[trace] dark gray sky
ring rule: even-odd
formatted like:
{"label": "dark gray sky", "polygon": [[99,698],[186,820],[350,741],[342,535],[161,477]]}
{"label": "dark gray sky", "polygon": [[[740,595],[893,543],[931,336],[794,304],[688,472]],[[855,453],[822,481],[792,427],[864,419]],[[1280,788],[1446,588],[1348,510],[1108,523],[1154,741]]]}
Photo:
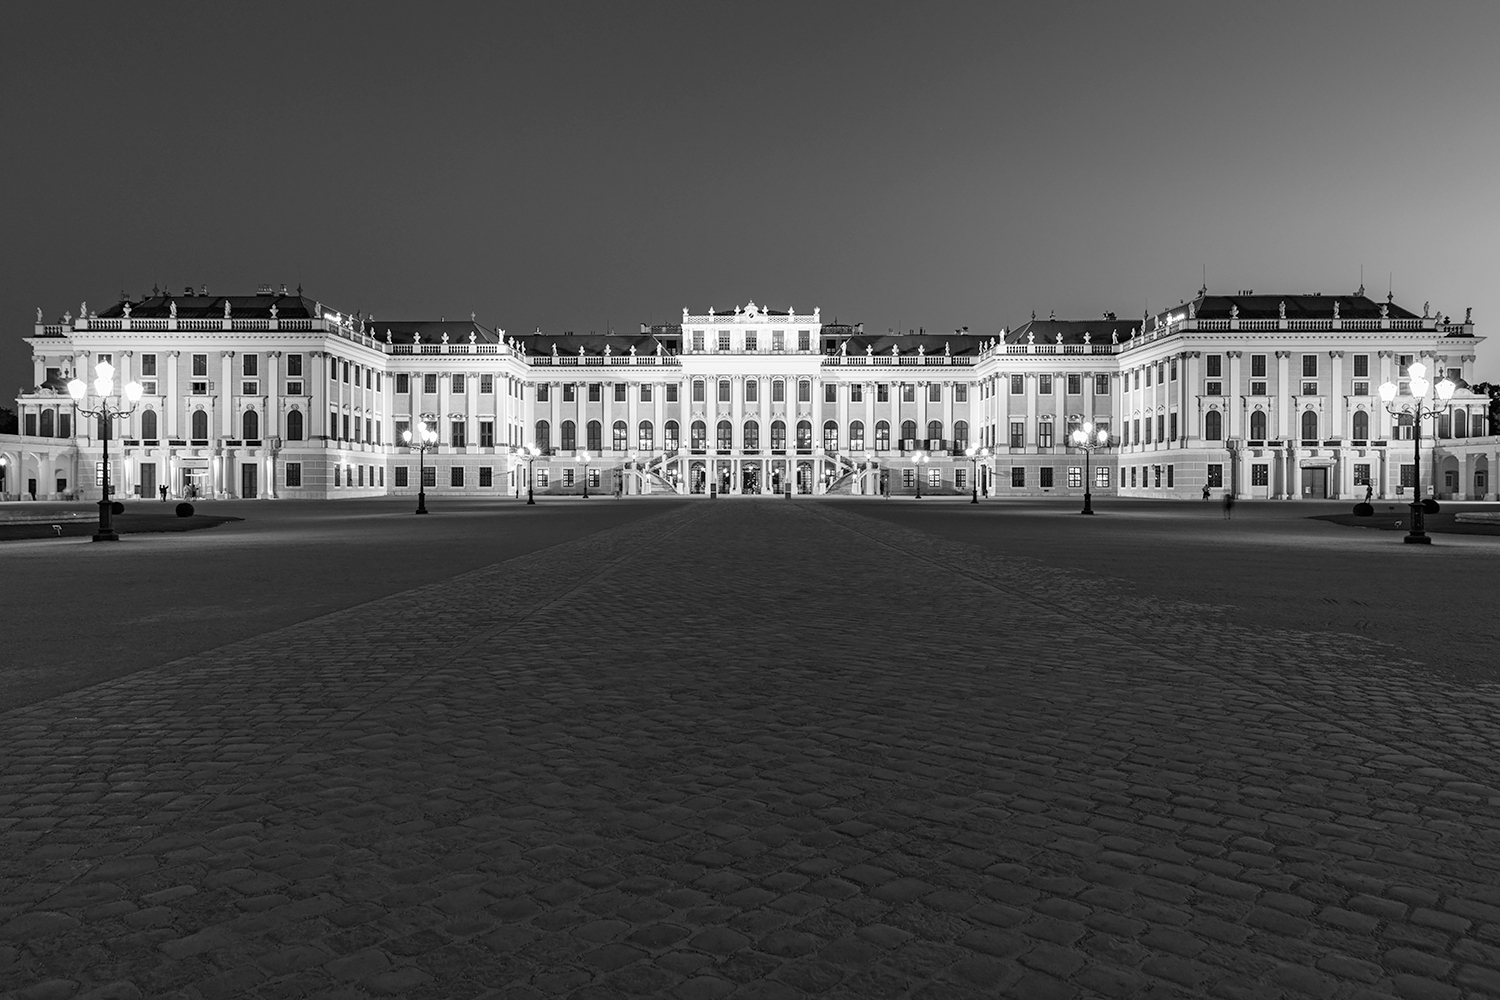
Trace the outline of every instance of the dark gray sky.
{"label": "dark gray sky", "polygon": [[[621,328],[748,300],[887,327],[994,331],[1037,313],[1084,317],[1175,304],[1207,280],[1211,290],[1352,292],[1361,280],[1378,297],[1392,274],[1398,301],[1458,315],[1472,305],[1482,334],[1500,333],[1500,61],[1500,3],[1369,3],[681,4],[12,5],[0,44],[4,236],[0,276],[0,397],[31,377],[25,344],[38,305],[49,318],[162,285],[249,294],[260,281],[298,284],[333,307],[392,319],[468,315],[513,331]],[[1481,349],[1482,374],[1500,378],[1500,345]]]}

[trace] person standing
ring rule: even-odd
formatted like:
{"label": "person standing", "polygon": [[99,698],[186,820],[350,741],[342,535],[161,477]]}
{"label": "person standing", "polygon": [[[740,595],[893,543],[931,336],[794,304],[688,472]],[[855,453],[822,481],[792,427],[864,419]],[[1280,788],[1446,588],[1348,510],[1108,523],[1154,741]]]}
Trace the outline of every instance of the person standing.
{"label": "person standing", "polygon": [[1232,519],[1232,512],[1235,501],[1234,495],[1232,491],[1226,491],[1223,496],[1223,519]]}
{"label": "person standing", "polygon": [[1210,488],[1206,483],[1202,490],[1202,501],[1207,502],[1210,498]]}
{"label": "person standing", "polygon": [[158,487],[160,497],[162,503],[167,501],[168,488],[164,483]]}
{"label": "person standing", "polygon": [[1367,483],[1364,501],[1366,503],[1370,503],[1373,498],[1373,487],[1371,483]]}

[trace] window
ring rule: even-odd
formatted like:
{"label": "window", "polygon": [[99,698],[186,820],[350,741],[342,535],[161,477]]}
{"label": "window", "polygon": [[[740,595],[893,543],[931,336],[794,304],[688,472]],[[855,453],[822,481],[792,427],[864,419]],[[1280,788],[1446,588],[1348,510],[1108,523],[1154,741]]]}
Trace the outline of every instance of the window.
{"label": "window", "polygon": [[287,462],[284,467],[284,476],[285,486],[293,488],[299,488],[302,484],[302,463],[298,462]]}
{"label": "window", "polygon": [[890,451],[890,425],[888,421],[884,420],[878,420],[875,426],[875,450],[878,452]]}
{"label": "window", "polygon": [[622,382],[620,383],[614,383],[613,392],[614,401],[621,403],[627,402],[627,385]]}
{"label": "window", "polygon": [[1260,410],[1255,410],[1250,413],[1250,439],[1262,441],[1268,437],[1267,430],[1268,421],[1267,412]]}
{"label": "window", "polygon": [[771,431],[771,449],[775,452],[781,452],[785,450],[786,446],[786,427],[784,422],[780,420],[776,420],[772,422]]}
{"label": "window", "polygon": [[1144,443],[1148,444],[1152,443],[1152,418],[1148,415],[1144,420]]}
{"label": "window", "polygon": [[1178,416],[1175,412],[1169,415],[1169,437],[1162,440],[1176,440],[1178,437]]}
{"label": "window", "polygon": [[1319,391],[1318,383],[1315,381],[1302,381],[1300,387],[1302,395],[1317,395]]}
{"label": "window", "polygon": [[965,450],[968,446],[968,438],[969,434],[967,421],[961,420],[955,421],[953,432],[953,448],[960,451]]}
{"label": "window", "polygon": [[1167,440],[1165,434],[1165,414],[1158,414],[1156,417],[1156,438],[1158,442],[1164,442]]}
{"label": "window", "polygon": [[1095,395],[1109,395],[1109,375],[1096,375],[1094,381],[1095,382],[1094,389]]}
{"label": "window", "polygon": [[1012,421],[1010,424],[1010,448],[1023,448],[1025,444],[1025,425],[1024,421]]}
{"label": "window", "polygon": [[625,420],[617,420],[613,422],[612,431],[612,438],[613,450],[617,452],[622,452],[628,450],[628,426]]}
{"label": "window", "polygon": [[1068,374],[1067,379],[1066,390],[1068,395],[1080,395],[1082,392],[1082,376],[1077,374]]}
{"label": "window", "polygon": [[1301,438],[1304,444],[1309,443],[1315,443],[1318,438],[1318,417],[1315,411],[1304,411],[1301,417]]}
{"label": "window", "polygon": [[561,425],[561,442],[560,446],[562,451],[573,451],[577,450],[576,434],[576,426],[572,420],[565,420]]}
{"label": "window", "polygon": [[863,390],[863,384],[859,383],[854,383],[849,386],[850,400],[851,403],[858,403],[864,401]]}
{"label": "window", "polygon": [[1130,469],[1130,484],[1132,488],[1137,487],[1138,468],[1133,466]]}
{"label": "window", "polygon": [[929,466],[927,473],[927,486],[934,488],[942,487],[942,468]]}
{"label": "window", "polygon": [[535,388],[535,402],[546,402],[550,401],[550,386],[546,383],[540,383]]}
{"label": "window", "polygon": [[702,421],[694,421],[691,426],[690,449],[695,452],[701,452],[706,450],[706,424]]}
{"label": "window", "polygon": [[460,466],[453,466],[450,470],[450,486],[455,487],[464,487],[464,467]]}
{"label": "window", "polygon": [[1251,356],[1251,371],[1250,373],[1252,378],[1265,378],[1267,371],[1267,356],[1263,354],[1256,354]]}
{"label": "window", "polygon": [[656,429],[649,420],[642,420],[635,430],[635,447],[641,451],[652,451],[656,446]]}
{"label": "window", "polygon": [[491,374],[481,374],[479,377],[479,392],[482,394],[494,394],[494,376]]}
{"label": "window", "polygon": [[206,441],[209,435],[208,428],[208,413],[202,409],[193,411],[190,421],[190,437],[196,441]]}
{"label": "window", "polygon": [[732,396],[731,397],[732,388],[730,380],[726,378],[718,380],[717,391],[717,396],[718,402],[726,404],[731,402]]}
{"label": "window", "polygon": [[641,385],[639,389],[639,402],[653,402],[653,396],[652,385],[648,383]]}
{"label": "window", "polygon": [[927,431],[927,439],[934,441],[943,439],[943,428],[941,420],[934,420],[928,422]]}
{"label": "window", "polygon": [[1067,483],[1069,489],[1083,488],[1083,471],[1082,467],[1068,467],[1067,472]]}
{"label": "window", "polygon": [[[1269,465],[1266,463],[1253,463],[1251,466],[1251,485],[1264,487],[1269,485]],[[1356,466],[1356,485],[1359,481],[1358,478],[1358,466]]]}
{"label": "window", "polygon": [[916,388],[914,384],[901,384],[901,398],[902,402],[915,402],[915,390]]}
{"label": "window", "polygon": [[1170,378],[1172,381],[1176,381],[1178,377],[1178,362],[1176,358],[1170,359]]}
{"label": "window", "polygon": [[672,451],[676,451],[679,447],[679,426],[676,420],[669,420],[664,424],[663,446],[665,450]]}
{"label": "window", "polygon": [[1214,441],[1222,440],[1222,414],[1216,410],[1210,410],[1204,416],[1204,439]]}
{"label": "window", "polygon": [[1054,485],[1052,467],[1043,467],[1039,469],[1039,487],[1051,489]]}
{"label": "window", "polygon": [[1038,424],[1038,446],[1045,448],[1051,448],[1053,445],[1053,422],[1049,420],[1041,420]]}
{"label": "window", "polygon": [[[533,445],[543,450],[550,449],[550,425],[548,421],[544,420],[540,420],[535,423]],[[399,429],[398,424],[398,431],[397,440],[400,440]]]}
{"label": "window", "polygon": [[[409,392],[409,375],[405,373],[397,373],[395,377],[396,381],[395,391],[402,394]],[[289,366],[288,375],[292,374]]]}
{"label": "window", "polygon": [[350,363],[346,361],[341,361],[339,367],[342,382],[346,384],[350,384]]}
{"label": "window", "polygon": [[916,438],[917,429],[915,421],[911,420],[907,420],[902,422],[900,429],[900,440],[902,448],[907,448]]}
{"label": "window", "polygon": [[1152,384],[1153,365],[1146,366],[1144,371],[1145,381],[1145,386],[1149,388]]}
{"label": "window", "polygon": [[942,388],[940,383],[934,382],[930,382],[928,388],[928,402],[941,402],[942,398]]}
{"label": "window", "polygon": [[141,414],[141,438],[148,440],[158,439],[158,421],[156,412],[148,408]]}
{"label": "window", "polygon": [[482,488],[493,487],[493,468],[488,466],[479,467],[479,480],[478,485]]}
{"label": "window", "polygon": [[1355,440],[1362,441],[1369,439],[1369,414],[1364,411],[1355,411],[1352,417],[1352,435]]}
{"label": "window", "polygon": [[1361,380],[1357,380],[1353,382],[1353,395],[1358,396],[1370,396],[1370,385],[1369,381]]}
{"label": "window", "polygon": [[1412,489],[1415,484],[1415,464],[1404,464],[1400,466],[1399,479],[1399,485],[1404,489]]}
{"label": "window", "polygon": [[679,391],[678,384],[672,383],[665,386],[665,401],[674,403],[679,401]]}
{"label": "window", "polygon": [[422,483],[424,487],[437,487],[436,466],[423,466],[421,471],[422,477]]}
{"label": "window", "polygon": [[837,421],[830,420],[825,422],[823,430],[823,446],[826,452],[834,452],[838,451],[839,433]]}
{"label": "window", "polygon": [[1250,385],[1250,394],[1253,396],[1263,396],[1267,395],[1267,383],[1264,381],[1252,381]]}
{"label": "window", "polygon": [[600,402],[602,399],[602,383],[588,383],[588,402]]}
{"label": "window", "polygon": [[806,420],[802,420],[797,423],[796,434],[797,435],[796,444],[798,450],[804,452],[809,451],[812,447],[812,426],[810,421]]}
{"label": "window", "polygon": [[1152,485],[1155,488],[1160,488],[1162,484],[1161,479],[1162,471],[1162,467],[1158,465],[1152,467],[1153,478]]}
{"label": "window", "polygon": [[207,377],[208,371],[208,358],[207,354],[193,354],[191,363],[192,375],[195,377]]}
{"label": "window", "polygon": [[806,351],[810,350],[810,331],[801,329],[798,333],[798,351]]}
{"label": "window", "polygon": [[258,362],[259,358],[258,354],[244,354],[242,357],[242,374],[247,377],[254,377],[258,376]]}
{"label": "window", "polygon": [[703,379],[695,379],[692,384],[692,401],[696,403],[706,402],[706,393],[705,384]]}
{"label": "window", "polygon": [[731,349],[731,338],[730,331],[721,329],[718,333],[717,342],[718,350],[725,353]]}
{"label": "window", "polygon": [[1413,418],[1411,413],[1401,413],[1396,416],[1395,429],[1395,437],[1400,440],[1411,440],[1413,436]]}
{"label": "window", "polygon": [[705,348],[705,336],[704,331],[698,330],[692,331],[692,350],[696,352],[702,352]]}
{"label": "window", "polygon": [[851,421],[849,433],[850,440],[849,447],[852,452],[861,452],[865,450],[865,428],[863,422],[859,420]]}
{"label": "window", "polygon": [[546,489],[550,483],[550,471],[544,468],[536,471],[536,486],[542,489]]}
{"label": "window", "polygon": [[1141,420],[1137,418],[1131,422],[1131,430],[1132,434],[1130,443],[1136,445],[1141,444]]}
{"label": "window", "polygon": [[1207,381],[1205,385],[1205,394],[1209,396],[1219,396],[1223,394],[1221,381]]}
{"label": "window", "polygon": [[798,402],[810,402],[811,398],[811,382],[805,378],[798,381]]}
{"label": "window", "polygon": [[1212,378],[1217,378],[1222,377],[1222,356],[1214,354],[1205,356],[1205,376]]}
{"label": "window", "polygon": [[915,470],[910,468],[902,469],[902,476],[903,486],[908,489],[915,487]]}
{"label": "window", "polygon": [[1094,488],[1109,488],[1111,484],[1111,470],[1106,466],[1099,466],[1094,469],[1095,475]]}
{"label": "window", "polygon": [[590,420],[587,425],[587,437],[586,450],[597,453],[602,451],[602,425],[600,421],[596,420]]}
{"label": "window", "polygon": [[259,395],[259,385],[258,381],[243,381],[241,384],[241,395]]}
{"label": "window", "polygon": [[1212,488],[1221,488],[1223,485],[1223,464],[1211,463],[1207,465],[1207,485]]}
{"label": "window", "polygon": [[1013,395],[1025,395],[1025,379],[1024,375],[1014,374],[1010,376],[1010,393]]}
{"label": "window", "polygon": [[482,448],[494,448],[494,421],[490,420],[483,420],[479,422],[479,443]]}
{"label": "window", "polygon": [[753,376],[745,379],[744,386],[744,401],[751,403],[758,401],[758,391],[759,379]]}
{"label": "window", "polygon": [[774,330],[772,336],[772,347],[773,351],[779,352],[784,350],[784,331],[780,330]]}
{"label": "window", "polygon": [[1367,463],[1356,463],[1353,467],[1353,482],[1355,486],[1362,486],[1370,484],[1370,473],[1371,465]]}
{"label": "window", "polygon": [[260,438],[258,414],[252,410],[246,410],[242,416],[242,438],[246,440],[253,440]]}
{"label": "window", "polygon": [[588,472],[589,487],[596,488],[600,486],[600,471],[597,469],[589,469]]}
{"label": "window", "polygon": [[744,350],[748,352],[753,352],[757,350],[757,335],[756,331],[746,331],[744,335]]}
{"label": "window", "polygon": [[967,475],[969,470],[961,467],[954,468],[954,483],[955,489],[962,491],[967,487]]}
{"label": "window", "polygon": [[754,452],[759,450],[759,432],[757,420],[746,420],[743,427],[743,446],[746,451]]}
{"label": "window", "polygon": [[773,380],[772,385],[772,402],[785,402],[785,384],[783,380],[778,378]]}
{"label": "window", "polygon": [[409,470],[407,466],[401,465],[394,468],[394,476],[393,485],[397,488],[404,488],[408,487],[408,482]]}
{"label": "window", "polygon": [[1314,378],[1318,377],[1318,356],[1315,354],[1304,354],[1302,357],[1302,374],[1304,378]]}
{"label": "window", "polygon": [[1011,486],[1014,488],[1024,488],[1026,484],[1026,476],[1024,467],[1011,467]]}
{"label": "window", "polygon": [[466,425],[464,421],[460,420],[450,421],[450,443],[455,447],[464,447],[466,444]]}
{"label": "window", "polygon": [[38,436],[37,424],[38,415],[34,412],[28,412],[24,414],[22,424],[24,436]]}
{"label": "window", "polygon": [[825,383],[824,388],[824,403],[837,403],[837,391],[838,387],[836,383]]}
{"label": "window", "polygon": [[434,373],[430,373],[423,376],[423,392],[428,395],[436,395],[438,391],[438,376]]}
{"label": "window", "polygon": [[1134,390],[1139,390],[1141,387],[1141,371],[1137,368],[1132,374],[1132,382]]}
{"label": "window", "polygon": [[1353,356],[1353,376],[1357,378],[1369,376],[1369,355],[1365,354],[1357,354]]}
{"label": "window", "polygon": [[154,354],[143,354],[140,358],[140,373],[142,377],[153,377],[157,375],[157,356]]}

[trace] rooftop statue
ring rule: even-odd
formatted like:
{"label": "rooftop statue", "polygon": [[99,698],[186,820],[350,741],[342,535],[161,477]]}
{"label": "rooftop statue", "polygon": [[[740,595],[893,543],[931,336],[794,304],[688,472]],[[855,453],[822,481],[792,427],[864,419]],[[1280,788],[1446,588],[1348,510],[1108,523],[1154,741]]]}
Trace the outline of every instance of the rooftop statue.
{"label": "rooftop statue", "polygon": [[1387,304],[1382,304],[1380,308],[1380,319],[1388,319],[1389,307]]}
{"label": "rooftop statue", "polygon": [[1238,305],[1234,303],[1231,307],[1230,315],[1231,319],[1238,319],[1239,313]]}
{"label": "rooftop statue", "polygon": [[1279,304],[1279,318],[1284,320],[1286,317],[1286,304],[1283,299]]}
{"label": "rooftop statue", "polygon": [[607,358],[612,356],[612,350],[610,345],[606,344],[604,352],[604,356]]}
{"label": "rooftop statue", "polygon": [[632,344],[629,352],[631,357],[635,358],[637,354],[636,346]]}
{"label": "rooftop statue", "polygon": [[391,330],[388,328],[386,332],[386,339],[388,344],[393,344],[393,338]]}
{"label": "rooftop statue", "polygon": [[1423,308],[1423,318],[1429,318],[1430,310],[1430,301],[1424,301]]}
{"label": "rooftop statue", "polygon": [[131,304],[127,301],[123,306],[122,310],[124,318],[128,319],[131,315]]}
{"label": "rooftop statue", "polygon": [[36,322],[41,325],[44,321],[43,314],[41,307],[37,307],[36,312]]}
{"label": "rooftop statue", "polygon": [[274,303],[270,307],[269,312],[271,320],[276,320],[278,317],[278,308]]}
{"label": "rooftop statue", "polygon": [[1467,325],[1472,323],[1472,307],[1466,307],[1464,322]]}
{"label": "rooftop statue", "polygon": [[1337,321],[1340,319],[1340,307],[1339,303],[1336,299],[1333,304],[1333,319]]}
{"label": "rooftop statue", "polygon": [[175,300],[169,300],[169,318],[175,319],[177,315],[177,309]]}
{"label": "rooftop statue", "polygon": [[229,320],[231,313],[231,305],[229,299],[226,297],[224,301],[224,318]]}
{"label": "rooftop statue", "polygon": [[89,315],[86,300],[81,303],[79,317],[81,319],[86,319]]}
{"label": "rooftop statue", "polygon": [[951,356],[951,354],[949,342],[945,342],[944,349],[944,356],[946,357]]}
{"label": "rooftop statue", "polygon": [[1112,330],[1111,335],[1111,344],[1118,344],[1118,334],[1117,330]]}

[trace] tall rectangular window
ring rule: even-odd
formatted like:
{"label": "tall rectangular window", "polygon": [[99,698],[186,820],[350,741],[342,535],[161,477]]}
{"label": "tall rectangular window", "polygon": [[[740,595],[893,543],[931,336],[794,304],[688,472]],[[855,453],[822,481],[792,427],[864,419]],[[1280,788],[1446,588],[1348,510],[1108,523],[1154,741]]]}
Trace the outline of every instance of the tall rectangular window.
{"label": "tall rectangular window", "polygon": [[450,422],[451,435],[450,439],[451,443],[454,447],[465,447],[466,426],[465,422],[460,420],[455,420]]}
{"label": "tall rectangular window", "polygon": [[479,426],[480,446],[488,448],[494,447],[494,421],[490,420],[481,420]]}
{"label": "tall rectangular window", "polygon": [[494,375],[486,373],[479,376],[479,392],[482,394],[493,394],[494,390]]}
{"label": "tall rectangular window", "polygon": [[701,379],[696,379],[692,384],[692,402],[706,402],[705,391],[705,382]]}
{"label": "tall rectangular window", "polygon": [[1049,448],[1053,446],[1053,422],[1049,420],[1043,420],[1038,422],[1038,446],[1045,448]]}
{"label": "tall rectangular window", "polygon": [[303,355],[299,353],[295,353],[286,355],[286,375],[289,377],[301,377],[303,374]]}
{"label": "tall rectangular window", "polygon": [[208,373],[208,354],[192,354],[192,373],[194,377],[201,377],[206,378]]}
{"label": "tall rectangular window", "polygon": [[[1266,463],[1253,463],[1251,467],[1251,482],[1252,486],[1269,486],[1269,465]],[[1356,466],[1356,484],[1359,484],[1358,473],[1359,466]],[[1365,467],[1368,472],[1368,466]]]}
{"label": "tall rectangular window", "polygon": [[1023,375],[1013,373],[1010,377],[1010,393],[1013,395],[1025,395],[1025,379]]}
{"label": "tall rectangular window", "polygon": [[1025,446],[1025,425],[1024,421],[1012,421],[1010,424],[1010,447],[1015,448],[1021,448]]}
{"label": "tall rectangular window", "polygon": [[1095,488],[1109,488],[1111,481],[1111,472],[1108,466],[1102,466],[1095,467]]}
{"label": "tall rectangular window", "polygon": [[756,331],[746,331],[744,335],[744,349],[748,352],[755,352],[757,349],[757,335]]}
{"label": "tall rectangular window", "polygon": [[423,380],[424,383],[423,388],[424,393],[428,395],[436,395],[438,391],[438,376],[434,373],[429,373],[424,375]]}
{"label": "tall rectangular window", "polygon": [[602,399],[602,383],[588,383],[588,402],[600,402]]}
{"label": "tall rectangular window", "polygon": [[639,402],[653,402],[653,386],[649,383],[644,383],[639,388]]}
{"label": "tall rectangular window", "polygon": [[915,395],[916,385],[909,383],[901,384],[901,398],[902,402],[915,402]]}
{"label": "tall rectangular window", "polygon": [[1211,463],[1207,467],[1207,485],[1211,488],[1221,488],[1223,485],[1223,464]]}
{"label": "tall rectangular window", "polygon": [[423,466],[421,472],[422,482],[424,487],[437,487],[436,466]]}
{"label": "tall rectangular window", "polygon": [[1304,354],[1302,357],[1302,373],[1304,378],[1316,378],[1318,375],[1318,356],[1315,354]]}
{"label": "tall rectangular window", "polygon": [[1067,484],[1069,489],[1077,489],[1083,487],[1083,467],[1068,467],[1067,472]]}
{"label": "tall rectangular window", "polygon": [[615,402],[623,403],[627,401],[627,387],[626,383],[620,382],[614,384],[613,396]]}
{"label": "tall rectangular window", "polygon": [[959,382],[954,387],[954,401],[960,403],[964,403],[968,401],[968,384]]}
{"label": "tall rectangular window", "polygon": [[811,384],[809,380],[803,379],[798,382],[798,402],[810,402],[811,396]]}
{"label": "tall rectangular window", "polygon": [[1054,484],[1053,477],[1053,467],[1043,467],[1039,469],[1039,486],[1042,488],[1052,488]]}
{"label": "tall rectangular window", "polygon": [[1094,391],[1096,396],[1104,396],[1109,394],[1109,375],[1095,375],[1094,384]]}
{"label": "tall rectangular window", "polygon": [[252,377],[258,376],[258,365],[259,355],[246,353],[242,357],[243,375]]}
{"label": "tall rectangular window", "polygon": [[731,348],[731,335],[729,330],[721,330],[718,332],[717,345],[719,352],[728,352]]}
{"label": "tall rectangular window", "polygon": [[838,387],[836,383],[825,383],[824,387],[825,393],[824,398],[824,402],[829,403],[837,403],[837,393]]}
{"label": "tall rectangular window", "polygon": [[1205,356],[1205,373],[1207,377],[1215,378],[1222,377],[1222,356],[1214,354]]}
{"label": "tall rectangular window", "polygon": [[409,484],[409,468],[404,465],[399,465],[394,467],[394,476],[393,485],[397,488],[406,488]]}
{"label": "tall rectangular window", "polygon": [[929,382],[928,402],[941,402],[942,397],[941,388],[941,384],[937,382]]}
{"label": "tall rectangular window", "polygon": [[1267,355],[1263,354],[1255,354],[1251,356],[1251,378],[1265,378],[1267,373]]}
{"label": "tall rectangular window", "polygon": [[535,402],[550,402],[550,384],[544,382],[536,385],[535,390]]}
{"label": "tall rectangular window", "polygon": [[460,466],[453,466],[450,470],[450,485],[453,487],[464,487],[464,467]]}
{"label": "tall rectangular window", "polygon": [[478,485],[482,488],[486,488],[493,487],[493,468],[489,466],[484,466],[479,468],[479,480]]}
{"label": "tall rectangular window", "polygon": [[1026,484],[1026,471],[1024,467],[1011,467],[1011,486],[1014,488],[1023,488]]}
{"label": "tall rectangular window", "polygon": [[399,373],[395,376],[396,380],[396,387],[395,391],[400,394],[404,394],[409,392],[409,375],[406,373]]}
{"label": "tall rectangular window", "polygon": [[1068,395],[1080,395],[1082,392],[1082,376],[1078,374],[1068,374],[1066,387]]}
{"label": "tall rectangular window", "polygon": [[665,402],[674,403],[679,401],[679,386],[675,383],[670,383],[665,386]]}
{"label": "tall rectangular window", "polygon": [[157,375],[157,356],[154,354],[143,354],[140,359],[141,377],[153,377]]}
{"label": "tall rectangular window", "polygon": [[1357,486],[1363,486],[1370,483],[1370,475],[1371,465],[1368,463],[1357,463],[1353,465],[1353,483]]}
{"label": "tall rectangular window", "polygon": [[692,332],[692,350],[695,352],[702,352],[705,348],[705,335],[704,331],[698,330]]}
{"label": "tall rectangular window", "polygon": [[798,333],[798,351],[806,351],[810,350],[810,331],[801,329]]}
{"label": "tall rectangular window", "polygon": [[298,462],[289,462],[284,465],[285,475],[285,485],[288,487],[300,487],[302,484],[302,463]]}
{"label": "tall rectangular window", "polygon": [[890,401],[890,387],[888,383],[878,383],[876,391],[876,402],[884,403]]}

